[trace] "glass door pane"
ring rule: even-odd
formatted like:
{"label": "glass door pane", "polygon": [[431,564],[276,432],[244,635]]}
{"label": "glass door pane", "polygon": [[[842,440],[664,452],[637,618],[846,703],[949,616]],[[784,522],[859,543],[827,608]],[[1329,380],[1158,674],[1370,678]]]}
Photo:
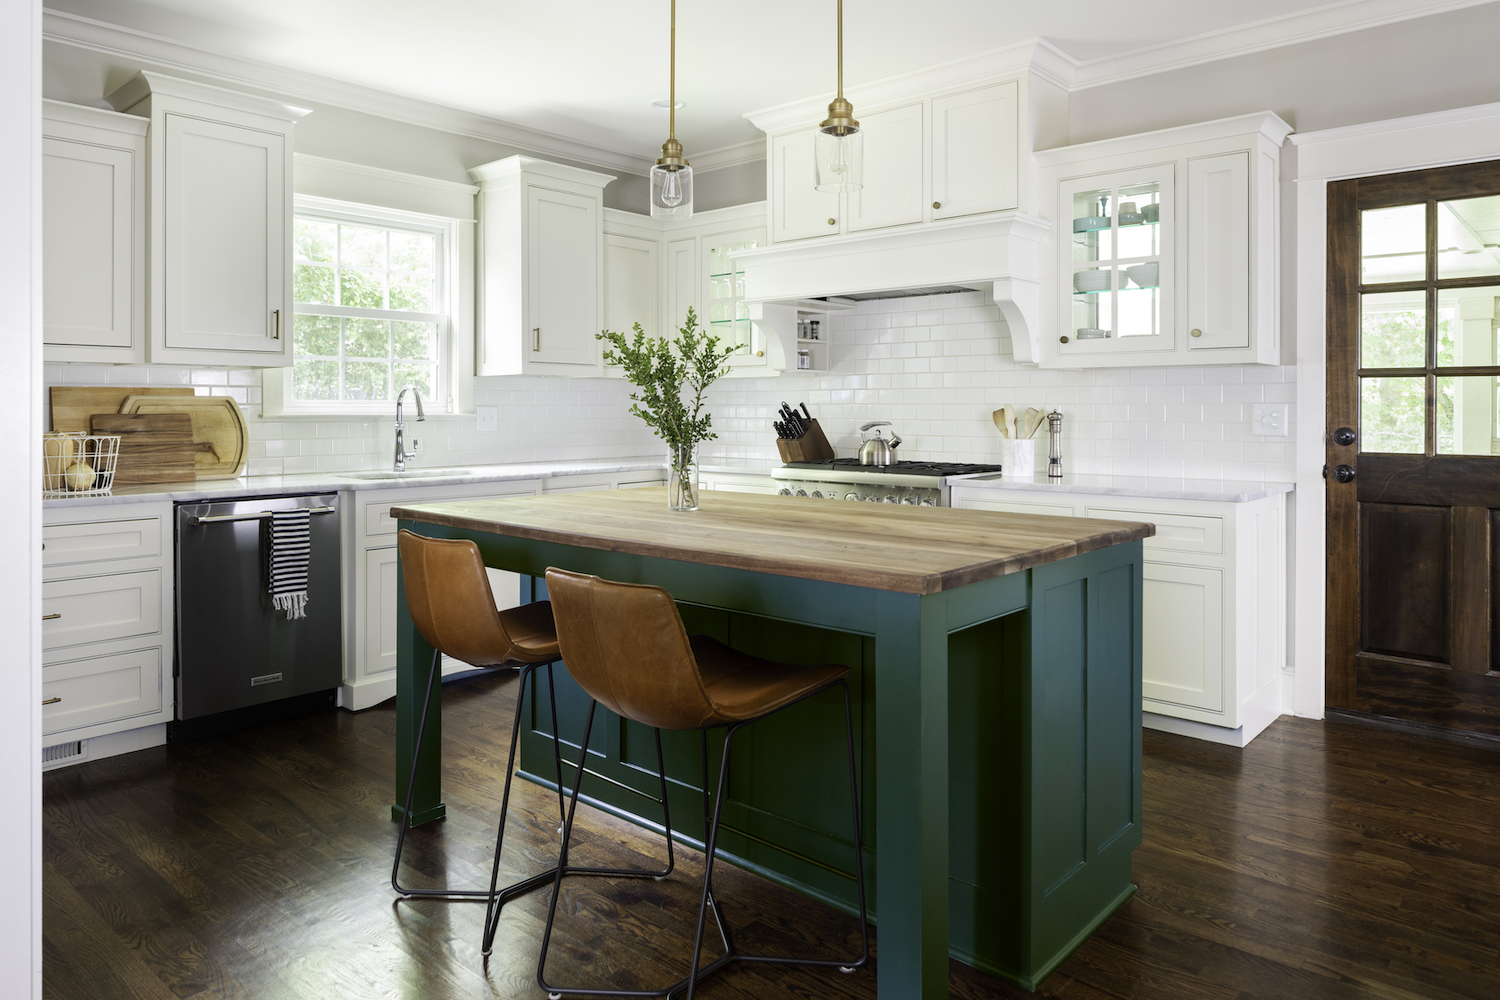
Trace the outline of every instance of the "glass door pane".
{"label": "glass door pane", "polygon": [[1438,239],[1438,278],[1445,279],[1500,274],[1500,195],[1477,198],[1439,202],[1437,207]]}
{"label": "glass door pane", "polygon": [[1360,451],[1367,452],[1410,454],[1423,454],[1425,445],[1425,376],[1413,377],[1368,377],[1360,379]]}
{"label": "glass door pane", "polygon": [[1366,284],[1419,281],[1426,279],[1426,207],[1423,203],[1389,208],[1366,210],[1361,213],[1361,283]]}
{"label": "glass door pane", "polygon": [[1161,183],[1152,181],[1078,191],[1073,195],[1072,250],[1072,336],[1079,340],[1155,336],[1161,332],[1160,302],[1161,266]]}
{"label": "glass door pane", "polygon": [[1361,295],[1360,368],[1423,368],[1426,363],[1426,300],[1424,291],[1368,294]]}

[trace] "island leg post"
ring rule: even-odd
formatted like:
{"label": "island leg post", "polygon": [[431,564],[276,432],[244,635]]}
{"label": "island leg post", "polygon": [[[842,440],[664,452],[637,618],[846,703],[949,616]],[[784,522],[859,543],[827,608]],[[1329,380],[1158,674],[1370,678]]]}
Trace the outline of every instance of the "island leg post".
{"label": "island leg post", "polygon": [[876,671],[878,902],[880,918],[879,933],[878,992],[881,997],[932,1000],[949,996],[949,849],[947,621],[943,594],[924,597],[881,591],[877,596]]}

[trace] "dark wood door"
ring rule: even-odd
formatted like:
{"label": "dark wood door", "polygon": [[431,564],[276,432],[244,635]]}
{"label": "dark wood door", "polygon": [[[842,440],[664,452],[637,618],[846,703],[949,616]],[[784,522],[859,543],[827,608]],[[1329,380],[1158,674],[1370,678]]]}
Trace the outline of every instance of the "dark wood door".
{"label": "dark wood door", "polygon": [[1500,160],[1485,163],[1348,180],[1329,184],[1327,484],[1328,540],[1326,700],[1328,707],[1500,737],[1500,674],[1494,670],[1500,633],[1495,614],[1500,553],[1500,399],[1497,395],[1496,314],[1500,296]]}

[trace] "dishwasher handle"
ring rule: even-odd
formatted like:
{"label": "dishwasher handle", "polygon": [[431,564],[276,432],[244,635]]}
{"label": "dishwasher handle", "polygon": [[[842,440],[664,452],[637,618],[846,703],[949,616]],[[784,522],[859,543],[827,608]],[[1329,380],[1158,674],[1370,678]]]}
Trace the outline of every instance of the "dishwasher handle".
{"label": "dishwasher handle", "polygon": [[[200,516],[191,517],[191,524],[196,525],[210,523],[255,520],[261,520],[271,517],[273,512],[269,511],[235,514]],[[323,514],[336,512],[337,508],[330,506],[306,507],[310,514]]]}

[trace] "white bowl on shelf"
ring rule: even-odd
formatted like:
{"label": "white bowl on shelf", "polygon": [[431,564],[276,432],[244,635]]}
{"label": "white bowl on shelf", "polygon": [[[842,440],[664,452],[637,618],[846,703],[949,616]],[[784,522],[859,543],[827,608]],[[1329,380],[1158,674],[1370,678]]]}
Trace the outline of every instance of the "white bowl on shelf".
{"label": "white bowl on shelf", "polygon": [[1097,328],[1078,328],[1075,332],[1076,339],[1081,340],[1104,339],[1108,338],[1110,334],[1109,330]]}
{"label": "white bowl on shelf", "polygon": [[1082,292],[1095,292],[1110,289],[1110,271],[1105,269],[1088,269],[1075,271],[1073,281],[1075,291]]}
{"label": "white bowl on shelf", "polygon": [[1124,269],[1129,280],[1139,287],[1144,288],[1157,287],[1159,283],[1159,272],[1160,266],[1159,262],[1149,262],[1129,266]]}

